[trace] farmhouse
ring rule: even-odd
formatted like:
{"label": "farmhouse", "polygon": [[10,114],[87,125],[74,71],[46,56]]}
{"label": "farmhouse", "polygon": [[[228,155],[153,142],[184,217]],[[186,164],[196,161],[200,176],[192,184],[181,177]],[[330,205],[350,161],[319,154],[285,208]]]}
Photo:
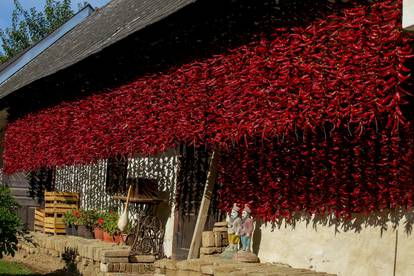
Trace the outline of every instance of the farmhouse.
{"label": "farmhouse", "polygon": [[[165,232],[163,243],[164,255],[179,259],[187,258],[199,214],[208,172],[217,172],[205,229],[210,229],[235,203],[251,205],[256,222],[252,248],[262,261],[282,263],[345,275],[411,275],[414,242],[411,235],[414,182],[412,88],[413,50],[412,36],[402,28],[402,2],[393,0],[336,2],[326,1],[169,0],[157,1],[114,0],[87,17],[0,84],[0,107],[7,120],[3,144],[3,165],[4,183],[11,186],[17,181],[30,184],[32,189],[79,193],[81,209],[120,209],[132,181],[146,187],[155,186],[147,203],[138,198],[131,212],[137,216],[151,212],[161,219]],[[218,166],[211,166],[213,153]],[[410,18],[403,17],[408,28]]]}

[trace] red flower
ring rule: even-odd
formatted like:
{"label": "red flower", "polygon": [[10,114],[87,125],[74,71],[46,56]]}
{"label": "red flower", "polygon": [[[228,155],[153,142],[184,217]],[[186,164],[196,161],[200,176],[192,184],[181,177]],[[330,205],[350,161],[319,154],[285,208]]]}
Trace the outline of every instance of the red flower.
{"label": "red flower", "polygon": [[81,217],[80,216],[80,212],[76,210],[77,211],[73,211],[72,214],[77,218]]}
{"label": "red flower", "polygon": [[98,222],[98,225],[102,226],[104,222],[104,219],[103,218],[99,218],[97,222]]}

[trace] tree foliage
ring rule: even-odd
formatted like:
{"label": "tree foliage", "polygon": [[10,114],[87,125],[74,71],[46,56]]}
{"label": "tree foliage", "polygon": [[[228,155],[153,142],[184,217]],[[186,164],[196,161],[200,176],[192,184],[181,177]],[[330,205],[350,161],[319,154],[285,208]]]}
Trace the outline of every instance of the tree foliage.
{"label": "tree foliage", "polygon": [[4,52],[3,56],[0,52],[0,63],[16,55],[26,48],[40,40],[52,32],[72,17],[74,13],[71,7],[71,0],[65,0],[61,1],[55,0],[47,0],[45,5],[43,11],[37,11],[34,7],[26,11],[18,0],[14,0],[14,10],[12,14],[12,25],[4,30],[0,29],[0,42]]}
{"label": "tree foliage", "polygon": [[17,248],[18,241],[17,237],[23,233],[20,229],[22,225],[21,221],[16,212],[18,205],[10,193],[10,191],[8,188],[0,186],[0,259],[5,255],[11,255],[13,256]]}

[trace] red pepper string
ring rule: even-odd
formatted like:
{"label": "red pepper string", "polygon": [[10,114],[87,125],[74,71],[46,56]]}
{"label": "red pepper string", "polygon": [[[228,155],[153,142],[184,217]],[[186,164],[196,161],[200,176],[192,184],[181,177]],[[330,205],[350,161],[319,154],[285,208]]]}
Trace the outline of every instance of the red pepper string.
{"label": "red pepper string", "polygon": [[182,144],[212,148],[219,147],[224,154],[219,165],[220,207],[227,210],[235,202],[252,204],[259,217],[267,221],[293,217],[297,213],[320,214],[333,213],[340,218],[349,218],[354,212],[369,212],[400,206],[413,207],[413,120],[403,112],[412,102],[412,39],[400,29],[401,1],[385,0],[365,5],[358,2],[308,26],[278,29],[268,36],[252,33],[258,40],[204,59],[191,62],[166,71],[145,76],[105,93],[99,93],[75,102],[65,103],[30,114],[9,124],[6,130],[4,146],[4,172],[8,174],[48,167],[76,164],[85,164],[113,156],[153,155]]}

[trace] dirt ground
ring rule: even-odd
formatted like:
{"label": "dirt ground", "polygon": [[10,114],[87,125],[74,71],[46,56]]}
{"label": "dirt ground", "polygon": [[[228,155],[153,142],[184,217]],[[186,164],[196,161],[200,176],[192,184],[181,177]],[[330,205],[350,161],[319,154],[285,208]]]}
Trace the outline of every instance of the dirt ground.
{"label": "dirt ground", "polygon": [[35,273],[45,276],[68,276],[79,275],[75,272],[70,272],[71,270],[65,263],[65,262],[51,256],[42,254],[28,254],[17,252],[14,258],[10,256],[3,258],[8,261],[12,261],[24,264],[26,266]]}

